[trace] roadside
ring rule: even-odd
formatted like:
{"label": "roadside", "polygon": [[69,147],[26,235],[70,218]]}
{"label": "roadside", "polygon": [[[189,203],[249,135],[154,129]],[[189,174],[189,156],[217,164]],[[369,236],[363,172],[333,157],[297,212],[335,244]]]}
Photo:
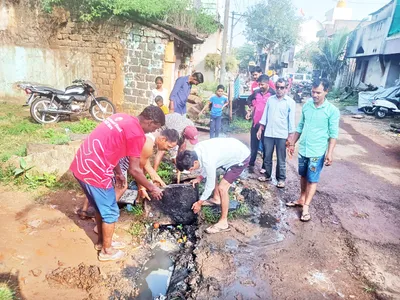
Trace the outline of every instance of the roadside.
{"label": "roadside", "polygon": [[[95,237],[93,220],[80,220],[75,212],[81,206],[84,196],[77,187],[64,185],[51,192],[46,188],[26,189],[26,185],[0,186],[0,239],[7,242],[0,245],[0,279],[15,291],[15,299],[123,299],[136,297],[145,283],[147,263],[154,258],[153,248],[155,243],[174,244],[183,253],[175,262],[175,270],[182,275],[172,284],[180,290],[178,299],[376,299],[400,299],[400,207],[398,203],[400,196],[400,142],[398,136],[377,126],[367,118],[359,120],[343,114],[334,166],[324,169],[321,183],[311,209],[312,221],[306,224],[299,221],[300,210],[286,208],[284,203],[295,198],[299,190],[296,159],[289,160],[287,189],[281,190],[256,180],[258,174],[251,176],[245,173],[230,194],[243,203],[239,215],[231,220],[232,231],[216,235],[205,235],[203,229],[215,219],[212,213],[203,210],[203,218],[195,234],[190,232],[194,228],[184,229],[185,236],[180,236],[181,232],[166,231],[154,237],[155,232],[143,218],[143,212],[139,209],[128,213],[123,209],[116,231],[117,239],[129,243],[127,259],[117,263],[99,263],[93,245]],[[249,136],[248,132],[234,135],[246,143]],[[186,236],[190,242],[181,242]]]}

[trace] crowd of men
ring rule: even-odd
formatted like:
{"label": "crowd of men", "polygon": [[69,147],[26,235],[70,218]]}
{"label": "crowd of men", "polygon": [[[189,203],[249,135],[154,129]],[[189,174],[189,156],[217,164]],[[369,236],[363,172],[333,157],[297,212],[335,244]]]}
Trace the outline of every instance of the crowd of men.
{"label": "crowd of men", "polygon": [[[294,155],[295,145],[299,141],[299,174],[301,178],[301,193],[298,199],[287,203],[288,207],[302,206],[301,220],[306,222],[311,219],[309,207],[315,192],[323,166],[332,164],[340,117],[338,109],[326,100],[329,84],[325,79],[317,80],[313,83],[312,96],[303,106],[297,129],[295,120],[296,110],[295,102],[288,95],[288,82],[282,78],[276,79],[271,87],[271,79],[266,75],[257,76],[253,92],[248,100],[249,110],[247,118],[253,120],[250,136],[250,149],[240,141],[234,138],[220,138],[214,134],[211,139],[199,142],[197,130],[192,121],[186,118],[186,103],[192,86],[203,82],[202,73],[193,73],[192,75],[178,78],[170,95],[169,113],[156,105],[147,107],[137,116],[120,113],[115,114],[103,121],[86,139],[78,150],[70,168],[86,195],[87,200],[81,211],[84,217],[88,217],[87,208],[90,204],[94,209],[98,239],[95,248],[99,253],[98,257],[100,261],[120,260],[123,256],[125,244],[113,240],[114,228],[119,216],[118,200],[127,189],[127,173],[136,180],[141,198],[160,200],[162,196],[161,186],[166,185],[156,172],[166,151],[169,151],[178,171],[192,171],[200,169],[202,174],[192,181],[193,186],[205,179],[205,188],[199,200],[193,204],[192,210],[197,214],[203,205],[221,205],[221,216],[218,222],[205,230],[210,234],[229,231],[228,216],[230,187],[247,167],[250,173],[255,172],[256,157],[261,144],[263,159],[260,169],[259,181],[272,181],[273,154],[276,150],[277,162],[275,174],[278,188],[284,188],[286,176],[286,157]],[[214,111],[218,113],[227,105],[226,100],[222,99],[223,86],[218,87],[215,99],[210,100],[210,105],[216,105]],[[215,174],[219,167],[226,171],[221,181]],[[157,152],[152,166],[149,160],[155,147]],[[186,150],[186,140],[195,146],[192,150]],[[150,175],[152,181],[146,180],[146,174]],[[216,121],[219,115],[211,115]]]}

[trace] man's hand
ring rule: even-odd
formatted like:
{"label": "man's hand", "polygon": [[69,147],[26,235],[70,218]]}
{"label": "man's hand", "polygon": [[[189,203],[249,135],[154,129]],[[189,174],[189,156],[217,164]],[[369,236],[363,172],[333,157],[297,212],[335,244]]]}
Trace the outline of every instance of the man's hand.
{"label": "man's hand", "polygon": [[248,111],[245,117],[247,119],[245,120],[250,120],[251,116],[251,111]]}
{"label": "man's hand", "polygon": [[165,187],[166,185],[165,183],[158,174],[151,176],[151,180],[155,183],[158,183],[161,187]]}
{"label": "man's hand", "polygon": [[192,205],[192,209],[195,214],[199,213],[201,209],[203,202],[203,200],[200,200],[196,202]]}
{"label": "man's hand", "polygon": [[325,166],[331,166],[333,162],[333,159],[332,154],[330,154],[328,153],[325,158]]}
{"label": "man's hand", "polygon": [[151,201],[151,199],[146,190],[146,189],[143,188],[139,190],[139,196],[141,199],[145,199],[144,198],[150,201]]}
{"label": "man's hand", "polygon": [[191,180],[190,182],[191,182],[193,187],[196,187],[194,186],[202,181],[202,178],[201,177],[197,177],[197,178]]}
{"label": "man's hand", "polygon": [[154,187],[151,191],[150,189],[150,193],[152,197],[153,198],[157,200],[161,200],[162,196],[163,193],[161,189],[154,185]]}
{"label": "man's hand", "polygon": [[257,132],[257,139],[260,140],[261,140],[262,131],[259,129]]}
{"label": "man's hand", "polygon": [[126,187],[127,183],[127,181],[124,175],[121,173],[122,174],[117,174],[115,175],[116,181],[116,187],[120,189],[124,189]]}

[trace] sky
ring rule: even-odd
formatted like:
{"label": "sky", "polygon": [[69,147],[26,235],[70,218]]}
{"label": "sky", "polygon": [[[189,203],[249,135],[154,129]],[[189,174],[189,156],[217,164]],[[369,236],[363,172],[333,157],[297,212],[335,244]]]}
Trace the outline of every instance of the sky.
{"label": "sky", "polygon": [[[292,0],[293,4],[298,8],[298,10],[302,9],[306,17],[312,17],[321,22],[325,20],[325,13],[336,6],[338,0]],[[361,20],[373,12],[390,2],[390,0],[347,0],[347,6],[353,9],[353,19],[357,20]],[[246,39],[242,32],[245,30],[245,23],[241,20],[234,28],[234,32],[233,47],[238,47],[246,43]],[[247,7],[258,1],[254,0],[231,0],[230,11],[240,12],[241,13],[246,12]],[[218,0],[218,5],[220,13],[223,18],[224,0]],[[280,0],[271,0],[275,2]]]}

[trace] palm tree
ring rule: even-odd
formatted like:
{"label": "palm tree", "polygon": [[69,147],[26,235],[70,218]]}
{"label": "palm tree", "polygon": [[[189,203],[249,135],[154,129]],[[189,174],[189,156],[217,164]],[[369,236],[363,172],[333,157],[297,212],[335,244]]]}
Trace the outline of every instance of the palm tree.
{"label": "palm tree", "polygon": [[312,57],[312,61],[314,68],[318,69],[327,74],[330,81],[334,82],[339,71],[346,65],[345,54],[348,37],[348,32],[343,31],[339,31],[330,38],[325,38],[320,41],[316,50]]}

